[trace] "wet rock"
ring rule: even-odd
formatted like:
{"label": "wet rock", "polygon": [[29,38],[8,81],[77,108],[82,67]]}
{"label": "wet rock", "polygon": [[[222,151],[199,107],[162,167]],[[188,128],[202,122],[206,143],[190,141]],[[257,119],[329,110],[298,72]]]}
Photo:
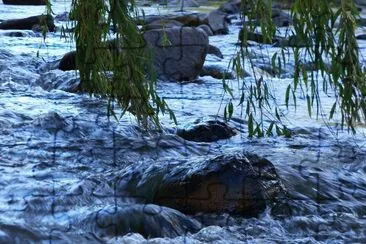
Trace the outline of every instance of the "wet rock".
{"label": "wet rock", "polygon": [[[157,76],[161,79],[166,80],[185,81],[194,80],[199,74],[203,66],[209,45],[207,35],[201,31],[191,27],[184,27],[180,28],[171,28],[164,30],[153,30],[147,31],[144,35],[147,45],[152,51],[154,66]],[[164,34],[169,41],[169,43],[163,43],[163,38]]]}
{"label": "wet rock", "polygon": [[218,34],[228,34],[229,32],[228,26],[228,22],[224,13],[218,10],[214,10],[210,12],[207,17],[207,22],[212,31],[215,35]]}
{"label": "wet rock", "polygon": [[[220,66],[212,65],[206,65],[208,66],[204,66],[200,74],[200,76],[210,76],[216,79],[235,79],[235,77],[233,73],[229,71],[228,71]],[[224,137],[223,139],[225,139]]]}
{"label": "wet rock", "polygon": [[235,14],[239,13],[240,10],[241,0],[231,0],[221,5],[219,9],[221,11],[228,14]]}
{"label": "wet rock", "polygon": [[178,135],[186,140],[200,142],[211,142],[216,141],[222,139],[227,139],[235,135],[236,135],[236,130],[228,126],[226,123],[219,121],[206,121],[208,122],[198,124],[193,126],[192,128],[186,129],[182,129],[177,131]]}
{"label": "wet rock", "polygon": [[64,55],[60,61],[59,66],[58,68],[63,71],[74,70],[76,69],[76,51],[70,51]]}
{"label": "wet rock", "polygon": [[247,32],[245,37],[244,34],[245,33],[243,29],[241,29],[239,33],[239,37],[238,37],[240,41],[243,41],[246,36],[246,40],[253,41],[258,43],[267,44],[273,44],[277,47],[305,47],[313,45],[310,43],[306,43],[306,41],[301,39],[299,36],[293,35],[286,37],[277,36],[273,36],[271,41],[267,39],[265,39],[263,35],[261,33],[248,31]]}
{"label": "wet rock", "polygon": [[48,0],[3,0],[3,4],[6,5],[45,5],[47,1]]}
{"label": "wet rock", "polygon": [[239,33],[239,40],[243,40],[245,39],[251,41],[253,41],[259,43],[268,44],[272,44],[276,42],[278,40],[275,38],[273,38],[272,41],[268,41],[270,40],[264,38],[264,36],[260,33],[248,31],[247,30],[246,35],[245,37],[245,33],[243,29],[241,29]]}
{"label": "wet rock", "polygon": [[118,180],[118,192],[122,194],[127,194],[136,198],[143,199],[145,203],[154,203],[176,209],[184,213],[192,214],[197,213],[225,213],[239,214],[246,217],[257,216],[264,211],[267,206],[272,203],[283,194],[284,190],[283,186],[276,172],[275,168],[271,162],[254,154],[244,153],[246,154],[223,155],[211,158],[196,158],[188,162],[170,162],[166,164],[162,163],[151,165],[141,169],[141,165],[137,166],[132,166],[124,172]]}
{"label": "wet rock", "polygon": [[145,26],[144,27],[143,29],[146,31],[154,29],[163,29],[177,27],[182,27],[183,25],[182,23],[175,20],[167,19],[160,19],[152,22]]}
{"label": "wet rock", "polygon": [[292,36],[284,37],[275,37],[276,44],[274,45],[277,47],[299,47],[299,48],[303,47],[307,47],[312,46],[312,44],[311,42],[307,43],[306,41],[295,35],[290,35]]}
{"label": "wet rock", "polygon": [[209,45],[208,52],[206,53],[214,55],[220,58],[220,59],[224,58],[224,57],[221,51],[218,47],[211,45]]}
{"label": "wet rock", "polygon": [[197,28],[201,30],[207,34],[208,36],[212,36],[214,35],[211,29],[208,25],[204,24],[200,25],[197,27]]}
{"label": "wet rock", "polygon": [[292,24],[292,20],[291,15],[284,11],[278,8],[272,8],[272,19],[274,24],[278,27],[286,27]]}
{"label": "wet rock", "polygon": [[173,237],[185,235],[189,232],[196,232],[201,228],[201,224],[197,221],[183,214],[176,210],[151,204],[144,205],[140,204],[125,204],[127,205],[109,206],[104,208],[87,216],[80,224],[81,228],[96,235],[98,238],[105,239],[115,238],[130,233],[138,233],[146,238],[167,237]]}
{"label": "wet rock", "polygon": [[51,32],[55,31],[55,27],[53,17],[50,15],[37,15],[39,16],[34,16],[26,18],[6,20],[1,23],[0,24],[0,29],[4,29],[7,30],[11,29],[24,30],[32,30],[40,26],[44,23],[46,23],[48,28]]}
{"label": "wet rock", "polygon": [[356,38],[356,39],[361,40],[366,40],[366,34],[359,34],[361,35],[357,35]]}

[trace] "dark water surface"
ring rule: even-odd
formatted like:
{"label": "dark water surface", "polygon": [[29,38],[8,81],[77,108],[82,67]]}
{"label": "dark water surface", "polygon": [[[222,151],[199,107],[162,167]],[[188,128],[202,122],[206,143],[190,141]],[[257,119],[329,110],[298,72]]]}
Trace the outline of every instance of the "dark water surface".
{"label": "dark water surface", "polygon": [[[44,71],[45,61],[55,61],[74,46],[70,41],[60,38],[60,31],[49,35],[45,44],[41,36],[32,32],[24,31],[24,37],[7,37],[8,30],[0,32],[0,243],[33,241],[38,242],[100,242],[93,234],[84,230],[89,228],[80,224],[89,214],[107,206],[129,203],[130,199],[115,195],[106,176],[123,170],[132,164],[158,164],[176,160],[187,161],[197,158],[242,151],[254,152],[269,159],[276,167],[291,197],[287,205],[280,209],[269,209],[258,218],[245,219],[240,217],[218,216],[218,224],[205,227],[195,234],[188,234],[173,238],[155,238],[147,241],[156,243],[187,243],[288,242],[313,243],[326,241],[334,243],[353,242],[363,243],[366,239],[366,156],[364,130],[360,126],[358,136],[353,136],[324,125],[322,119],[312,119],[308,117],[305,99],[301,100],[297,109],[288,113],[288,124],[296,134],[290,139],[280,137],[259,139],[247,139],[247,126],[241,115],[241,109],[236,109],[233,120],[229,124],[241,132],[233,138],[212,143],[198,143],[185,141],[174,134],[176,127],[167,117],[162,119],[164,134],[144,133],[139,130],[133,117],[127,114],[119,123],[108,120],[106,113],[106,101],[100,98],[63,91],[75,78],[75,71]],[[198,119],[211,119],[223,114],[218,109],[222,101],[222,81],[208,77],[201,77],[198,82],[183,84],[164,82],[158,84],[159,93],[165,98],[176,114],[180,128],[191,124]],[[209,54],[205,63],[226,67],[236,48],[235,44],[239,27],[232,24],[229,35],[210,37],[210,43],[219,47],[226,58],[221,60]],[[26,17],[44,12],[44,7],[5,6],[0,3],[0,19]],[[272,78],[271,85],[280,101],[284,101],[284,92],[291,79],[291,64],[282,78]],[[109,242],[142,242],[146,241],[139,233],[102,240]],[[252,46],[252,51],[258,55],[279,51],[269,46]],[[69,2],[54,2],[54,12],[58,14],[69,9]],[[330,111],[333,99],[324,95],[323,110]],[[147,13],[157,12],[157,8],[146,8]],[[51,83],[64,84],[52,89]],[[66,22],[56,22],[59,27]],[[99,180],[105,178],[105,182]]]}

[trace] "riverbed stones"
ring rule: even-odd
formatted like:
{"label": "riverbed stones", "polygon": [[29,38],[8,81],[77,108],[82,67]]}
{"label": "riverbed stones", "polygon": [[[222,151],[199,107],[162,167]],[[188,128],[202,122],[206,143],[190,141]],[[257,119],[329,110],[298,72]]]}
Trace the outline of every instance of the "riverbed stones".
{"label": "riverbed stones", "polygon": [[180,81],[188,81],[196,79],[202,69],[209,46],[208,37],[205,33],[192,27],[182,27],[178,28],[171,28],[164,30],[158,29],[147,31],[144,35],[148,49],[151,50],[152,54],[155,71],[158,77],[163,80]]}
{"label": "riverbed stones", "polygon": [[29,30],[38,29],[40,25],[46,24],[48,28],[48,30],[52,32],[55,31],[55,26],[53,17],[50,15],[36,15],[38,16],[33,16],[25,18],[20,19],[16,19],[6,20],[0,23],[0,29],[4,29],[8,30],[10,29],[25,30]]}
{"label": "riverbed stones", "polygon": [[146,238],[167,237],[173,238],[177,236],[185,235],[189,232],[193,233],[199,231],[201,227],[201,225],[198,221],[183,214],[176,210],[151,204],[144,205],[142,204],[124,204],[126,205],[108,206],[100,210],[90,214],[80,223],[81,227],[87,232],[92,233],[98,237],[98,238],[105,239],[115,238],[130,233],[138,233]]}
{"label": "riverbed stones", "polygon": [[188,161],[180,162],[171,161],[167,163],[154,164],[143,168],[140,166],[132,166],[123,172],[117,181],[118,189],[119,194],[130,196],[142,200],[146,203],[152,203],[176,209],[186,214],[205,213],[228,213],[241,215],[245,217],[250,217],[257,216],[265,210],[268,204],[270,204],[285,191],[272,163],[266,159],[253,154],[245,153],[243,154],[237,154],[221,155],[214,157],[197,157]]}

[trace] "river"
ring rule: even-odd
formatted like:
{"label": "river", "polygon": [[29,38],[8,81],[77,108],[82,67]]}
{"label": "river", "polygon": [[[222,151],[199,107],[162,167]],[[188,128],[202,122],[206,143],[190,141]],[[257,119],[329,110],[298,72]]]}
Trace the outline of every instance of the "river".
{"label": "river", "polygon": [[[222,81],[206,76],[193,83],[180,84],[172,82],[158,82],[158,93],[164,97],[175,113],[178,120],[177,126],[166,117],[162,117],[163,135],[156,132],[145,133],[139,129],[134,118],[127,113],[118,123],[107,118],[107,102],[100,97],[91,97],[87,94],[72,93],[57,89],[42,89],[49,83],[74,79],[75,71],[42,71],[46,61],[50,62],[60,58],[74,46],[70,40],[61,37],[60,32],[49,33],[45,43],[41,36],[30,31],[22,31],[23,37],[8,37],[8,31],[0,30],[0,231],[0,243],[53,242],[100,242],[92,235],[84,233],[82,227],[74,224],[90,213],[108,205],[128,201],[121,196],[116,196],[107,184],[102,184],[96,189],[86,181],[121,170],[133,163],[151,164],[175,160],[189,161],[195,158],[244,151],[257,153],[273,162],[291,197],[288,201],[288,209],[268,209],[258,218],[246,218],[224,215],[216,216],[218,224],[203,227],[200,231],[172,238],[144,239],[140,234],[130,234],[106,240],[111,243],[130,242],[175,243],[236,243],[240,242],[259,243],[295,242],[304,243],[331,242],[335,243],[352,242],[363,243],[366,239],[366,144],[364,129],[360,126],[357,135],[352,135],[333,127],[327,127],[322,119],[309,118],[306,106],[306,99],[299,98],[297,110],[286,113],[288,126],[295,132],[293,137],[247,138],[247,125],[238,107],[229,124],[240,132],[232,138],[211,143],[198,143],[185,141],[174,134],[177,127],[189,126],[199,119],[222,118]],[[210,43],[220,48],[224,56],[224,60],[208,54],[206,64],[226,67],[237,48],[236,44],[239,26],[232,24],[228,35],[210,37]],[[44,13],[44,6],[6,6],[0,3],[0,19],[20,18]],[[284,92],[292,77],[286,74],[278,78],[271,78],[272,87],[285,112]],[[69,10],[71,1],[53,1],[53,11],[58,14]],[[254,46],[250,48],[257,54],[272,53],[279,50],[268,45]],[[333,104],[332,96],[322,95],[324,114]],[[163,13],[168,10],[146,7],[145,13]],[[60,27],[67,22],[57,21],[56,25]],[[366,44],[360,42],[361,48]]]}

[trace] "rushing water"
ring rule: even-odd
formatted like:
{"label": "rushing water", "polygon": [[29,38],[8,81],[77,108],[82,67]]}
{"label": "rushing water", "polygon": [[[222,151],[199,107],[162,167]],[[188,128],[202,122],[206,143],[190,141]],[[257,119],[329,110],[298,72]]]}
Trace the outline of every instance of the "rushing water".
{"label": "rushing water", "polygon": [[[62,87],[49,85],[59,82],[74,81],[75,72],[46,71],[44,62],[57,60],[74,46],[71,42],[60,37],[60,32],[50,33],[45,44],[40,35],[25,30],[22,37],[9,37],[6,31],[0,31],[0,243],[34,241],[76,242],[99,241],[91,235],[86,234],[78,223],[91,212],[116,203],[129,201],[121,197],[116,197],[106,181],[97,187],[89,182],[108,174],[122,170],[131,164],[156,164],[172,160],[190,160],[194,158],[243,151],[253,152],[272,160],[291,197],[287,204],[289,208],[269,209],[258,218],[245,219],[240,217],[218,216],[219,223],[202,228],[198,233],[179,236],[173,239],[165,238],[150,239],[151,242],[190,242],[194,243],[209,242],[227,243],[248,242],[364,242],[366,238],[366,155],[364,133],[360,127],[358,136],[352,136],[333,128],[326,127],[321,119],[317,120],[308,117],[305,102],[299,97],[299,105],[296,111],[288,112],[289,126],[296,134],[290,139],[280,137],[259,139],[247,139],[246,123],[240,116],[241,110],[237,109],[230,124],[241,132],[233,138],[212,143],[195,143],[185,141],[174,134],[176,126],[166,118],[162,119],[164,134],[144,133],[139,130],[133,117],[127,115],[118,123],[108,120],[106,113],[106,102],[101,98],[63,91]],[[178,119],[179,127],[189,125],[199,119],[212,118],[223,113],[217,109],[222,101],[222,81],[207,77],[200,77],[199,82],[184,84],[159,82],[158,90],[173,109]],[[219,47],[226,57],[222,60],[209,54],[205,63],[226,66],[236,49],[235,44],[239,27],[231,25],[229,35],[210,37],[210,43]],[[0,4],[0,19],[25,17],[45,12],[43,7],[5,6]],[[289,72],[281,78],[273,78],[271,83],[276,95],[283,101],[285,89],[291,80],[291,66]],[[112,238],[110,242],[141,242],[146,241],[139,233]],[[53,7],[56,14],[69,10],[70,2],[55,1]],[[278,50],[269,46],[252,46],[252,50],[258,54],[272,53]],[[332,97],[323,96],[323,110],[328,112],[332,104]],[[146,8],[147,13],[157,10],[154,8]],[[66,22],[56,22],[58,28]]]}

